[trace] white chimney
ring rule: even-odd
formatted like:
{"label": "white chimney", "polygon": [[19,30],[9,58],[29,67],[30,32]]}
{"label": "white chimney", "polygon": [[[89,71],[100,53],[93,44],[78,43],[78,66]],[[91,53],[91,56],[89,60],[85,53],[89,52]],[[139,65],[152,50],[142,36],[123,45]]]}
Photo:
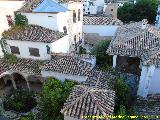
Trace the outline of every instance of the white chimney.
{"label": "white chimney", "polygon": [[146,29],[148,21],[146,20],[148,19],[143,19],[142,22],[142,29]]}

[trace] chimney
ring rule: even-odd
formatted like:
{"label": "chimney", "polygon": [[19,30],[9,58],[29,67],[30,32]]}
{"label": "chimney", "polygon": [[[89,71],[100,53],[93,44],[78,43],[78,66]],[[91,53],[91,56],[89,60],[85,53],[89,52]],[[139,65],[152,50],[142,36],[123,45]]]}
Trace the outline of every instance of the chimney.
{"label": "chimney", "polygon": [[143,19],[142,22],[142,29],[146,29],[148,21],[146,20],[148,19]]}

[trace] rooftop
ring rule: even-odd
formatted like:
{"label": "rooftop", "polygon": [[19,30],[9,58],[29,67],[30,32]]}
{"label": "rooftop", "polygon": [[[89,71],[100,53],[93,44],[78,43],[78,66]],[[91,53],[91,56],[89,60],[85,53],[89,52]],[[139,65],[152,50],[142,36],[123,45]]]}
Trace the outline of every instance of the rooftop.
{"label": "rooftop", "polygon": [[86,25],[122,25],[123,24],[120,20],[116,19],[115,19],[111,16],[84,16],[83,19],[83,24]]}
{"label": "rooftop", "polygon": [[79,75],[86,75],[87,73],[87,72],[91,71],[93,67],[91,63],[86,62],[75,57],[67,56],[65,56],[57,60],[48,61],[40,68],[45,71],[50,71],[62,73],[66,74]]}
{"label": "rooftop", "polygon": [[33,60],[29,59],[17,59],[17,62],[15,63],[8,64],[3,60],[5,59],[0,59],[0,75],[5,72],[10,70],[20,72],[26,73],[30,74],[39,75],[41,74],[41,70],[39,69],[40,67],[40,61]]}
{"label": "rooftop", "polygon": [[138,57],[142,59],[143,65],[148,65],[155,64],[155,65],[160,67],[159,50],[160,45],[160,41],[159,30],[158,30],[151,25],[150,25],[146,23],[148,21],[144,20],[143,21],[132,23],[125,25],[120,26],[117,31],[115,36],[112,40],[108,49],[107,52],[108,53],[112,55],[119,55],[123,56]]}
{"label": "rooftop", "polygon": [[3,35],[3,39],[14,40],[27,41],[38,42],[51,43],[56,41],[65,36],[65,34],[61,32],[56,31],[36,25],[30,25],[20,28],[13,27],[7,31],[5,31]]}
{"label": "rooftop", "polygon": [[[114,107],[115,103],[114,104],[115,92],[113,91],[108,90],[104,89],[100,89],[91,87],[89,87],[82,85],[77,85],[70,94],[70,95],[65,104],[64,105],[63,109],[60,111],[66,116],[68,116],[80,119],[83,116],[94,116],[109,115],[113,115],[114,111]],[[90,119],[92,120],[96,119],[94,118]]]}

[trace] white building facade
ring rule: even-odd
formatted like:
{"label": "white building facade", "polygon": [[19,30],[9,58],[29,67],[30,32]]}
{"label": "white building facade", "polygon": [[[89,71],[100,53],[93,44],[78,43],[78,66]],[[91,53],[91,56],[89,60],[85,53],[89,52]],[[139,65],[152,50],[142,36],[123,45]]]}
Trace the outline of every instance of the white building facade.
{"label": "white building facade", "polygon": [[[9,27],[8,22],[6,16],[9,15],[13,20],[14,18],[14,11],[18,10],[23,5],[24,1],[0,1],[0,12],[1,10],[0,15],[0,40],[2,36],[1,36],[4,30],[7,30]],[[0,58],[4,56],[2,50],[1,45],[0,48]]]}
{"label": "white building facade", "polygon": [[[28,23],[31,24],[38,25],[44,27],[61,32],[64,32],[69,35],[70,47],[70,52],[75,51],[75,47],[77,49],[79,45],[83,43],[82,27],[83,23],[83,6],[82,2],[73,2],[69,1],[68,3],[62,3],[64,4],[54,2],[50,0],[45,0],[44,2],[46,3],[50,3],[50,2],[55,6],[48,5],[50,9],[48,9],[45,11],[42,10],[43,7],[39,5],[39,6],[31,11],[32,12],[19,11],[21,14],[26,16],[28,20]],[[59,10],[61,9],[65,9],[63,10]],[[43,3],[43,2],[41,3],[42,5]],[[53,7],[53,12],[52,10]],[[59,7],[60,9],[58,9]],[[47,8],[47,5],[46,6]]]}

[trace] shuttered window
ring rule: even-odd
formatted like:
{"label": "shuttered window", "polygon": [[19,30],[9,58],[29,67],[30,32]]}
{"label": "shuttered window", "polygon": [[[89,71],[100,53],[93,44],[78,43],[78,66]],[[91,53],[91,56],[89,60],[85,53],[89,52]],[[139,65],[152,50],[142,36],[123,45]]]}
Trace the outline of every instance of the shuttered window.
{"label": "shuttered window", "polygon": [[11,52],[11,53],[16,54],[20,54],[19,49],[18,47],[14,46],[10,46]]}
{"label": "shuttered window", "polygon": [[40,56],[39,51],[39,49],[35,48],[29,48],[30,56],[34,56],[39,57]]}

